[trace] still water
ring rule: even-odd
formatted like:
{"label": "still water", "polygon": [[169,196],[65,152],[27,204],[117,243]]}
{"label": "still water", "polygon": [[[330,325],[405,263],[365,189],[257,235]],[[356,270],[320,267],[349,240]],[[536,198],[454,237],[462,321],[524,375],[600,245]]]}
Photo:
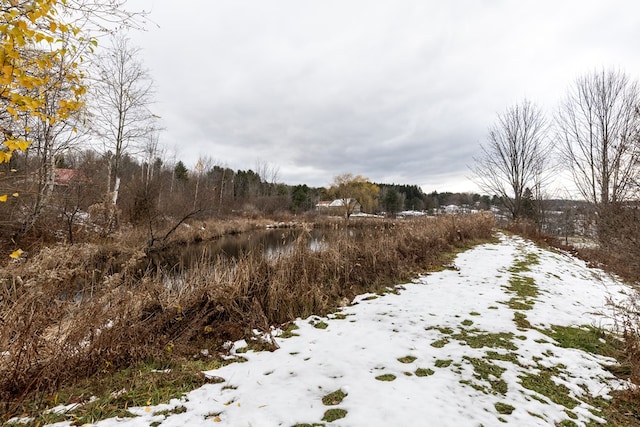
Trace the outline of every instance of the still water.
{"label": "still water", "polygon": [[196,265],[204,265],[213,264],[220,257],[236,259],[244,255],[257,254],[270,258],[291,254],[298,241],[302,242],[313,251],[321,251],[327,248],[331,239],[339,235],[346,235],[356,239],[360,239],[362,234],[360,230],[347,229],[339,230],[317,229],[308,230],[296,229],[268,229],[266,230],[259,230],[233,235],[228,235],[209,241],[190,244],[154,254],[151,261],[154,266],[175,271],[181,271]]}

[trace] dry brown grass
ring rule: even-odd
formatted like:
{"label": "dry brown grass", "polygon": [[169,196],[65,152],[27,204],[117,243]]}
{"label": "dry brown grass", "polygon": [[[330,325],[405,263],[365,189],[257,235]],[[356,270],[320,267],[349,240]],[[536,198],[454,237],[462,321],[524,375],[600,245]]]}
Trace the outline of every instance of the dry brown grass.
{"label": "dry brown grass", "polygon": [[640,390],[638,386],[640,382],[640,296],[636,295],[631,297],[621,305],[617,307],[617,314],[616,319],[619,329],[623,331],[623,349],[618,361],[621,367],[619,374],[635,385],[624,389],[618,390],[613,393],[613,399],[607,411],[607,417],[610,424],[618,426],[640,426]]}
{"label": "dry brown grass", "polygon": [[[88,244],[47,248],[24,262],[12,263],[0,273],[0,408],[1,418],[35,410],[24,405],[39,396],[44,403],[48,395],[63,385],[135,364],[147,358],[171,358],[192,357],[203,349],[218,351],[224,342],[247,336],[253,328],[268,331],[269,327],[312,314],[323,314],[363,292],[375,291],[438,265],[444,254],[491,236],[494,223],[491,215],[472,215],[435,219],[429,218],[401,221],[350,222],[349,226],[360,227],[367,237],[361,242],[349,237],[347,233],[338,233],[323,252],[309,250],[304,232],[300,237],[292,253],[274,258],[248,255],[236,260],[219,258],[214,265],[199,265],[173,278],[172,285],[167,285],[166,273],[146,268],[147,253],[121,246]],[[247,229],[238,224],[211,226],[207,224],[199,230],[211,237],[224,232],[241,232]],[[346,225],[342,222],[323,224],[338,229]],[[194,235],[176,235],[178,243]]]}

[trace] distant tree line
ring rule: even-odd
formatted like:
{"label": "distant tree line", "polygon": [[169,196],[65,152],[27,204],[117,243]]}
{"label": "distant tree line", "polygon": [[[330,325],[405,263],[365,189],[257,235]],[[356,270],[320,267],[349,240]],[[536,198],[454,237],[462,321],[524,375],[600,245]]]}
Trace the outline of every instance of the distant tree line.
{"label": "distant tree line", "polygon": [[[484,209],[499,200],[477,194],[461,193],[424,193],[418,185],[375,184],[360,176],[340,175],[336,185],[325,187],[311,187],[305,184],[289,185],[278,182],[276,169],[266,164],[257,164],[255,168],[234,170],[209,159],[200,159],[194,167],[188,168],[182,160],[171,162],[161,157],[147,158],[124,153],[118,161],[118,176],[120,180],[117,202],[113,200],[112,153],[89,150],[60,152],[54,159],[54,170],[67,170],[73,172],[67,181],[54,183],[53,196],[47,204],[39,207],[40,213],[35,220],[31,212],[39,197],[38,182],[32,178],[41,165],[39,158],[28,151],[14,155],[11,161],[3,167],[5,171],[16,170],[2,183],[20,189],[21,197],[9,200],[0,213],[0,223],[8,235],[17,235],[30,221],[30,230],[38,235],[53,230],[72,242],[89,213],[99,228],[97,232],[107,235],[124,224],[143,226],[151,230],[168,221],[178,221],[183,218],[222,218],[232,215],[247,215],[302,214],[316,211],[316,205],[321,201],[343,197],[357,201],[365,212],[374,214],[385,213],[392,215],[408,210],[432,210],[452,204]],[[111,191],[107,192],[107,182]]]}

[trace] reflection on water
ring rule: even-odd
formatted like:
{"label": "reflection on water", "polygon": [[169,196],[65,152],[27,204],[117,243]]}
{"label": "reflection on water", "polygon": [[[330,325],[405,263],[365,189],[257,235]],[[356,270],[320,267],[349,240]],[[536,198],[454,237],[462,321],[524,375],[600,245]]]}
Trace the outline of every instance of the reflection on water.
{"label": "reflection on water", "polygon": [[305,244],[311,251],[320,251],[328,249],[330,240],[334,235],[347,233],[350,237],[359,238],[361,233],[356,230],[338,230],[312,229],[311,231],[298,229],[271,229],[267,230],[260,230],[234,235],[228,235],[206,242],[194,243],[178,248],[154,254],[152,262],[155,266],[165,270],[171,270],[177,273],[197,265],[211,265],[220,257],[236,259],[244,255],[259,254],[268,258],[276,258],[282,256],[289,256],[295,250],[296,244]]}
{"label": "reflection on water", "polygon": [[299,229],[272,229],[256,231],[234,235],[229,235],[209,241],[191,244],[151,254],[149,267],[157,272],[161,281],[167,289],[179,290],[189,283],[189,273],[201,273],[226,275],[235,271],[235,265],[227,265],[221,269],[216,268],[216,263],[221,259],[234,260],[246,255],[250,256],[255,255],[271,259],[290,256],[298,249],[305,246],[312,251],[322,251],[328,249],[338,236],[347,236],[359,241],[363,238],[363,231],[358,229],[312,229],[311,231]]}

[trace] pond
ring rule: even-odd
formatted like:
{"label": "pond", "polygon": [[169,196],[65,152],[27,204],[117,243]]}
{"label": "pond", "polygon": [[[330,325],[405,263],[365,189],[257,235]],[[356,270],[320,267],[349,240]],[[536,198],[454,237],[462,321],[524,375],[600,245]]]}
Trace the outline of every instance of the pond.
{"label": "pond", "polygon": [[357,239],[361,238],[362,234],[361,230],[345,229],[340,230],[326,229],[319,229],[305,230],[297,228],[290,229],[272,229],[258,230],[232,235],[226,235],[216,239],[204,242],[194,243],[153,254],[151,260],[152,266],[179,272],[197,265],[209,265],[215,263],[219,257],[225,257],[231,259],[237,259],[243,255],[260,254],[265,257],[272,258],[280,256],[286,256],[294,250],[297,240],[303,237],[308,248],[313,251],[320,251],[327,248],[331,239],[339,235],[345,235]]}

